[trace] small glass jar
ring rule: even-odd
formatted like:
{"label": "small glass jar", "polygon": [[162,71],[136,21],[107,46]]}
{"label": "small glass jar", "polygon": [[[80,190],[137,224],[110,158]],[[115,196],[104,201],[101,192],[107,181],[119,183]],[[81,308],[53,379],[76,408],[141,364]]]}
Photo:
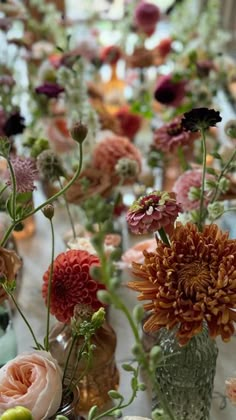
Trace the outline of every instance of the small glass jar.
{"label": "small glass jar", "polygon": [[[97,405],[101,410],[111,400],[107,392],[112,389],[117,389],[119,384],[119,373],[116,366],[115,360],[116,334],[110,325],[105,321],[101,328],[98,329],[91,339],[91,344],[94,344],[96,347],[94,351],[91,366],[88,371],[84,374],[79,382],[80,398],[77,407],[77,412],[88,412],[93,405]],[[52,355],[58,362],[63,370],[71,346],[72,338],[71,326],[57,322],[50,332],[50,351]],[[85,372],[86,368],[85,362],[82,359],[77,365],[77,356],[84,342],[82,337],[78,337],[77,341],[72,350],[68,366],[67,373],[67,377],[72,377],[75,382],[79,376]],[[74,366],[77,366],[76,371]]]}
{"label": "small glass jar", "polygon": [[10,360],[17,356],[17,343],[15,331],[13,326],[11,309],[8,301],[7,300],[0,304],[0,367],[1,367]]}
{"label": "small glass jar", "polygon": [[62,402],[58,410],[54,415],[49,418],[49,420],[55,420],[58,415],[64,416],[68,418],[68,420],[84,420],[84,418],[78,415],[76,407],[79,402],[79,391],[78,387],[75,387],[72,392],[68,395],[67,396],[63,395],[62,400]]}

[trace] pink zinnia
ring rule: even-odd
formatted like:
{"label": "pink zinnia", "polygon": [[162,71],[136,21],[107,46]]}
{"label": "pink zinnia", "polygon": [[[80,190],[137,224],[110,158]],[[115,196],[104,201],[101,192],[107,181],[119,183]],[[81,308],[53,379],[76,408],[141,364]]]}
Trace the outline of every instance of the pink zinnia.
{"label": "pink zinnia", "polygon": [[145,196],[140,197],[129,209],[126,217],[128,225],[131,231],[136,234],[143,234],[152,233],[161,229],[164,228],[167,233],[171,233],[176,219],[178,215],[182,210],[181,206],[176,201],[174,193],[170,193],[157,191],[154,191],[149,194]]}
{"label": "pink zinnia", "polygon": [[182,118],[177,116],[174,120],[169,123],[165,124],[159,128],[154,132],[154,148],[161,151],[165,153],[168,152],[172,152],[176,150],[180,146],[190,145],[198,136],[196,133],[193,133],[184,129],[182,125]]}
{"label": "pink zinnia", "polygon": [[[18,193],[31,192],[35,189],[34,182],[36,179],[38,174],[38,170],[37,170],[34,162],[29,158],[25,158],[17,157],[13,159],[11,159],[11,160],[16,180],[16,189]],[[12,189],[12,183],[10,175],[10,174],[9,170],[7,173],[7,178],[6,185],[10,186]]]}
{"label": "pink zinnia", "polygon": [[141,156],[139,150],[132,144],[128,138],[110,134],[97,144],[95,148],[93,153],[92,164],[93,167],[100,170],[109,175],[112,179],[114,183],[119,180],[116,174],[116,170],[115,168],[118,161],[123,158],[127,158],[136,161],[140,172],[141,168]]}
{"label": "pink zinnia", "polygon": [[[196,209],[198,209],[200,204],[200,200],[198,199],[191,200],[190,197],[191,188],[201,188],[202,180],[202,169],[192,169],[194,170],[189,170],[185,172],[178,178],[173,187],[173,191],[176,193],[176,197],[179,203],[180,202],[182,206],[184,211],[190,211]],[[210,198],[209,194],[206,190],[204,193],[204,204],[206,205],[210,202]],[[214,180],[214,177],[208,174],[206,176],[206,180]]]}
{"label": "pink zinnia", "polygon": [[177,82],[173,81],[173,75],[169,74],[170,75],[163,75],[159,77],[154,93],[154,96],[157,101],[164,105],[176,107],[178,107],[182,102],[185,97],[186,89],[186,80],[182,80]]}
{"label": "pink zinnia", "polygon": [[[59,321],[68,323],[73,315],[75,306],[78,305],[88,305],[95,311],[102,306],[101,302],[97,299],[97,291],[106,287],[104,286],[93,279],[90,273],[90,268],[94,265],[99,265],[99,259],[95,256],[83,250],[70,250],[58,255],[53,264],[53,272],[51,294],[51,300],[50,311]],[[48,286],[50,271],[50,266],[43,277],[42,295],[47,305]]]}
{"label": "pink zinnia", "polygon": [[139,29],[149,35],[150,34],[155,30],[155,27],[160,18],[160,12],[159,8],[155,5],[151,3],[143,1],[141,1],[137,6],[135,10],[135,23]]}

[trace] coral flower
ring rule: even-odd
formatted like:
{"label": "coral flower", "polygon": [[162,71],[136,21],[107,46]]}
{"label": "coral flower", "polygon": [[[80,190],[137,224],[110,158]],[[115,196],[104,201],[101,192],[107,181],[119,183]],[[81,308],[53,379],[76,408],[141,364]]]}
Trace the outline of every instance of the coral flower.
{"label": "coral flower", "polygon": [[[79,304],[90,305],[95,311],[103,305],[97,300],[97,291],[104,288],[104,286],[95,281],[91,276],[90,271],[91,267],[99,264],[99,259],[94,255],[89,254],[87,251],[79,250],[70,250],[66,252],[59,254],[54,261],[51,294],[51,304],[50,311],[59,321],[68,323],[73,315],[74,307]],[[42,296],[47,304],[49,276],[50,272],[50,266],[43,276]]]}
{"label": "coral flower", "polygon": [[101,60],[104,62],[112,64],[116,64],[121,57],[122,55],[121,49],[117,46],[113,45],[111,46],[107,46],[102,49],[101,54]]}
{"label": "coral flower", "polygon": [[133,138],[137,133],[140,129],[142,120],[140,116],[140,115],[131,112],[128,107],[124,106],[119,109],[115,115],[115,116],[118,120],[120,124],[121,132],[122,136],[125,136],[132,140]]}
{"label": "coral flower", "polygon": [[130,142],[128,138],[115,135],[111,134],[106,137],[101,141],[97,145],[94,150],[93,154],[92,165],[96,168],[111,176],[114,183],[118,183],[119,179],[116,174],[115,167],[119,160],[123,158],[127,158],[136,161],[138,165],[139,173],[141,169],[141,156],[139,150]]}
{"label": "coral flower", "polygon": [[154,253],[144,252],[145,258],[144,264],[133,264],[134,273],[141,280],[128,283],[129,287],[141,293],[137,299],[151,301],[144,305],[145,310],[152,312],[144,326],[145,331],[155,332],[164,326],[168,329],[177,328],[176,335],[181,345],[185,345],[194,335],[202,331],[204,321],[208,324],[209,334],[213,339],[220,334],[224,341],[228,341],[234,332],[234,321],[236,321],[236,312],[232,309],[236,307],[236,240],[230,240],[228,233],[224,233],[214,224],[205,226],[203,232],[199,232],[196,225],[188,222],[185,226],[178,224],[171,238],[171,243],[169,247],[161,241],[157,241],[157,247]]}
{"label": "coral flower", "polygon": [[160,56],[163,58],[164,58],[170,53],[173,40],[170,38],[163,38],[159,43],[155,49],[155,50],[158,54]]}
{"label": "coral flower", "polygon": [[169,106],[178,107],[182,102],[185,97],[186,89],[186,85],[187,81],[183,80],[177,82],[173,81],[173,77],[170,73],[169,75],[164,75],[159,77],[155,90],[154,95],[155,99],[162,104]]}
{"label": "coral flower", "polygon": [[165,153],[168,152],[172,152],[176,150],[179,146],[183,147],[184,146],[190,146],[194,140],[198,137],[193,133],[184,129],[182,125],[182,121],[181,117],[177,117],[169,123],[165,124],[159,128],[154,132],[154,140],[153,144],[154,148]]}
{"label": "coral flower", "polygon": [[154,191],[149,194],[141,197],[132,205],[128,211],[127,216],[127,222],[131,231],[136,234],[143,234],[152,233],[163,228],[165,229],[167,233],[170,233],[173,227],[175,221],[179,213],[182,210],[180,205],[176,201],[174,193],[170,193],[157,191]]}
{"label": "coral flower", "polygon": [[[198,209],[200,204],[200,200],[196,198],[197,199],[191,199],[190,192],[191,194],[191,188],[196,188],[200,189],[202,181],[202,169],[192,169],[194,170],[189,170],[185,172],[178,178],[173,187],[173,190],[176,194],[177,199],[182,205],[184,211],[190,211],[196,209]],[[204,191],[204,205],[206,206],[210,203],[211,196],[208,191]],[[215,179],[211,174],[206,174],[206,180],[213,180]]]}

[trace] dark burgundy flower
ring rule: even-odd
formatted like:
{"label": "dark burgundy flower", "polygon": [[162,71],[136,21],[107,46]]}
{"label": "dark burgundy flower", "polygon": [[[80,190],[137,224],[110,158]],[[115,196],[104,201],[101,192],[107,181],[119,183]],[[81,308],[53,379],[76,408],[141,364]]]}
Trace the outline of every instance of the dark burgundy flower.
{"label": "dark burgundy flower", "polygon": [[203,129],[203,130],[216,126],[216,124],[222,120],[219,111],[215,111],[214,109],[210,109],[203,107],[201,108],[195,108],[188,112],[184,113],[184,116],[182,120],[182,126],[187,130],[194,132],[198,131]]}
{"label": "dark burgundy flower", "polygon": [[43,85],[38,86],[35,90],[35,92],[39,94],[43,94],[49,98],[57,98],[60,93],[64,92],[64,88],[58,84],[56,83],[45,82]]}
{"label": "dark burgundy flower", "polygon": [[160,11],[158,7],[152,3],[141,1],[137,6],[135,10],[135,23],[140,30],[149,35],[152,34],[155,29],[155,27],[160,18]]}
{"label": "dark burgundy flower", "polygon": [[9,137],[13,135],[15,135],[23,133],[25,126],[24,122],[25,120],[23,116],[21,116],[19,111],[15,111],[17,112],[12,113],[7,119],[3,127],[3,130],[6,136]]}
{"label": "dark burgundy flower", "polygon": [[188,83],[184,80],[178,81],[173,81],[173,77],[170,73],[169,75],[164,75],[160,77],[159,78],[155,89],[154,96],[157,101],[165,105],[173,106],[174,107],[178,107],[184,99],[186,91],[186,83]]}

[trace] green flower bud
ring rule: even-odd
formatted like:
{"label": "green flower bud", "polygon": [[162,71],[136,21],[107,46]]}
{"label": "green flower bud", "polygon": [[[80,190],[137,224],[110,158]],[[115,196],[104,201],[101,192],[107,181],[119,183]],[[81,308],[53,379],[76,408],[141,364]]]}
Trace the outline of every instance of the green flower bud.
{"label": "green flower bud", "polygon": [[213,221],[220,217],[221,217],[224,212],[224,204],[221,202],[216,201],[216,202],[209,204],[207,208],[208,210],[208,216],[211,221]]}
{"label": "green flower bud", "polygon": [[80,122],[76,122],[78,123],[75,123],[70,132],[72,138],[77,142],[81,144],[86,138],[88,133],[88,129],[87,126]]}
{"label": "green flower bud", "polygon": [[191,201],[199,200],[200,198],[201,192],[200,188],[194,187],[190,187],[188,194],[188,199]]}
{"label": "green flower bud", "polygon": [[49,204],[45,205],[42,209],[42,213],[43,211],[44,216],[50,220],[53,218],[54,214],[54,206],[52,204]]}
{"label": "green flower bud", "polygon": [[33,417],[31,413],[27,408],[20,406],[16,406],[16,407],[8,409],[1,415],[0,420],[33,420]]}
{"label": "green flower bud", "polygon": [[112,300],[111,296],[108,291],[104,290],[99,290],[97,293],[97,297],[100,302],[104,304],[111,304],[112,302]]}
{"label": "green flower bud", "polygon": [[102,307],[92,315],[91,321],[95,327],[96,328],[100,328],[102,325],[105,319],[105,309]]}
{"label": "green flower bud", "polygon": [[236,137],[236,120],[229,120],[226,124],[224,128],[226,135],[230,137],[235,139]]}
{"label": "green flower bud", "polygon": [[156,365],[162,361],[163,359],[163,353],[161,347],[160,347],[156,345],[156,346],[153,347],[150,352],[150,359],[152,363]]}
{"label": "green flower bud", "polygon": [[137,323],[140,323],[142,321],[144,313],[144,309],[142,305],[139,304],[135,306],[133,310],[133,317]]}
{"label": "green flower bud", "polygon": [[122,395],[117,391],[115,390],[110,390],[108,393],[109,397],[113,399],[123,399]]}
{"label": "green flower bud", "polygon": [[223,192],[227,192],[229,188],[230,183],[229,179],[228,179],[224,177],[222,177],[219,182],[219,189]]}

